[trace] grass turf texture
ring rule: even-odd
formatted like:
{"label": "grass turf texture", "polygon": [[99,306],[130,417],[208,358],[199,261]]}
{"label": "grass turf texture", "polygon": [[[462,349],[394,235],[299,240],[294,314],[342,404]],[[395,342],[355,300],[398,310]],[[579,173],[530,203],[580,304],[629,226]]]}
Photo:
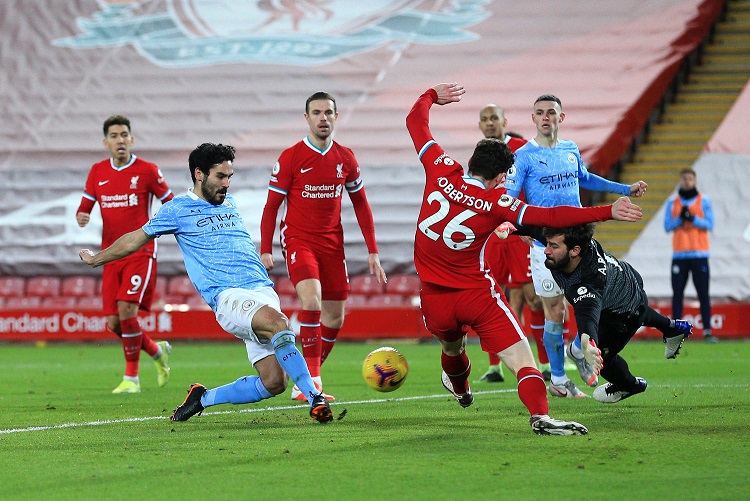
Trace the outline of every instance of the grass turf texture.
{"label": "grass turf texture", "polygon": [[[166,388],[157,387],[154,367],[148,356],[141,360],[141,395],[111,395],[120,380],[123,361],[118,345],[2,345],[0,406],[0,451],[3,466],[0,499],[135,499],[153,497],[224,499],[541,499],[620,498],[631,499],[738,499],[750,492],[748,416],[750,412],[750,342],[737,341],[708,345],[697,339],[687,341],[677,360],[664,360],[661,342],[632,342],[623,353],[635,375],[648,379],[648,391],[610,406],[592,400],[550,399],[550,416],[579,421],[590,428],[587,437],[534,436],[508,370],[505,383],[471,383],[476,396],[474,406],[463,410],[440,384],[439,345],[380,342],[376,344],[340,343],[324,366],[325,390],[339,398],[332,406],[335,422],[322,426],[308,417],[308,406],[292,403],[288,393],[256,404],[215,406],[183,423],[170,423],[171,410],[183,401],[188,384],[198,381],[212,388],[253,372],[240,342],[206,344],[175,342],[171,358],[172,379]],[[403,387],[392,393],[378,393],[368,388],[361,377],[361,362],[372,349],[391,343],[406,356],[411,370]],[[488,359],[475,343],[467,347],[474,365],[472,381],[483,374]],[[578,385],[580,378],[574,371],[568,374]]]}

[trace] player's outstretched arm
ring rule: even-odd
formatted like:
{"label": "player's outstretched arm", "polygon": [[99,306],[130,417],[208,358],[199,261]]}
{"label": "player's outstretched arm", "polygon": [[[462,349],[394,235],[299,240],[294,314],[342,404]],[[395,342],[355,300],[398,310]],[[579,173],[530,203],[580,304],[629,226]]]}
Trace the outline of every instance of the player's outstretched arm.
{"label": "player's outstretched arm", "polygon": [[640,197],[644,195],[647,189],[647,183],[641,180],[640,180],[630,186],[630,195],[636,197]]}
{"label": "player's outstretched arm", "polygon": [[437,92],[437,99],[436,103],[439,105],[445,105],[453,102],[457,102],[461,100],[461,96],[465,93],[465,89],[460,85],[455,82],[451,83],[442,83],[434,86],[431,88]]}
{"label": "player's outstretched arm", "polygon": [[156,237],[148,235],[140,228],[118,238],[113,244],[96,255],[90,249],[83,249],[79,251],[79,256],[82,261],[92,267],[97,267],[110,262],[132,254]]}
{"label": "player's outstretched arm", "polygon": [[628,197],[620,197],[617,201],[612,204],[612,219],[623,221],[632,222],[639,221],[642,217],[642,209],[637,205],[632,203]]}

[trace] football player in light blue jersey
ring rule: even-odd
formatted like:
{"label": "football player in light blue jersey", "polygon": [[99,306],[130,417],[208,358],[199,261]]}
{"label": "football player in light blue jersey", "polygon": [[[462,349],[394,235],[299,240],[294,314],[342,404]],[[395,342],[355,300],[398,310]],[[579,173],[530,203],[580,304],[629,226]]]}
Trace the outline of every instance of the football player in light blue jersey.
{"label": "football player in light blue jersey", "polygon": [[[610,192],[639,197],[645,193],[648,185],[642,180],[629,186],[608,180],[587,171],[577,146],[573,141],[558,139],[559,125],[565,118],[560,99],[553,95],[543,95],[536,99],[533,109],[532,119],[537,129],[536,137],[516,151],[515,165],[508,171],[505,186],[508,194],[516,198],[524,190],[527,203],[544,207],[567,205],[581,207],[579,188],[595,191]],[[563,293],[544,264],[544,245],[536,240],[531,251],[532,277],[536,292],[542,299],[545,314],[544,341],[551,367],[550,394],[557,397],[580,398],[588,396],[575,386],[565,373],[564,367],[565,349],[563,337],[563,325],[566,308]],[[598,379],[596,372],[584,359],[580,346],[580,339],[578,335],[568,348],[568,355],[575,363],[584,381],[590,386],[596,386]]]}
{"label": "football player in light blue jersey", "polygon": [[174,234],[182,252],[188,275],[197,290],[211,307],[221,328],[245,341],[249,359],[260,376],[244,376],[232,383],[209,390],[201,384],[191,384],[185,401],[175,409],[171,417],[172,421],[184,421],[210,406],[225,403],[238,404],[256,402],[283,393],[290,377],[309,399],[311,417],[322,423],[330,422],[333,418],[329,405],[323,394],[315,388],[305,361],[295,346],[295,337],[288,319],[281,311],[278,297],[231,195],[227,193],[233,173],[234,147],[218,144],[204,143],[190,153],[189,166],[194,186],[187,194],[176,197],[141,228],[124,235],[97,255],[85,248],[79,252],[80,259],[94,268],[131,254],[153,239],[166,234]]}

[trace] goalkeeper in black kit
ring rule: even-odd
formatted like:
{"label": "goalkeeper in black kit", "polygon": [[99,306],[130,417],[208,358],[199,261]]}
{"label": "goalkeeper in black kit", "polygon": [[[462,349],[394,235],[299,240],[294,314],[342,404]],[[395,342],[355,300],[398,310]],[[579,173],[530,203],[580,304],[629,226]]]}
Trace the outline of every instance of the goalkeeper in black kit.
{"label": "goalkeeper in black kit", "polygon": [[609,383],[594,390],[594,399],[604,403],[614,403],[647,390],[647,380],[632,375],[626,362],[619,354],[641,326],[653,327],[661,331],[664,337],[666,358],[674,358],[678,354],[684,340],[692,331],[692,325],[684,320],[674,320],[660,314],[650,307],[640,274],[627,262],[620,261],[604,250],[599,242],[593,239],[594,224],[563,228],[544,228],[543,233],[546,240],[545,263],[573,309],[581,338],[582,350],[572,349],[571,354],[574,358],[583,359]]}

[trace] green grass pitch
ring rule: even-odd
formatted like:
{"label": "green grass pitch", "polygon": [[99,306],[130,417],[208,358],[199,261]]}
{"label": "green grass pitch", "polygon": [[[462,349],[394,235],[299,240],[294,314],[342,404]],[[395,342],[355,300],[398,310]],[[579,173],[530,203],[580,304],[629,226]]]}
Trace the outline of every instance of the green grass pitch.
{"label": "green grass pitch", "polygon": [[[141,358],[141,394],[112,395],[124,368],[121,349],[117,344],[54,344],[44,347],[16,344],[0,345],[0,454],[3,460],[0,499],[146,499],[150,498],[398,500],[597,499],[747,499],[750,495],[750,342],[732,340],[709,346],[697,338],[688,340],[677,360],[665,360],[661,342],[635,340],[623,352],[634,374],[648,379],[648,391],[616,404],[550,398],[550,416],[578,421],[589,427],[589,435],[576,437],[534,436],[508,370],[505,383],[473,383],[475,405],[463,410],[440,385],[439,344],[384,341],[373,343],[339,343],[322,369],[326,392],[335,395],[333,424],[321,425],[308,417],[308,406],[291,402],[289,392],[258,404],[216,406],[182,424],[169,422],[170,411],[182,401],[189,383],[200,382],[212,388],[252,373],[242,342],[212,343],[173,342],[171,382],[164,388],[157,388],[154,366],[148,357]],[[366,386],[361,376],[361,363],[370,351],[382,345],[395,345],[405,356],[411,368],[404,386],[392,393],[377,393]],[[472,381],[484,372],[488,359],[475,343],[467,347],[473,363]],[[575,370],[568,375],[579,384]]]}

